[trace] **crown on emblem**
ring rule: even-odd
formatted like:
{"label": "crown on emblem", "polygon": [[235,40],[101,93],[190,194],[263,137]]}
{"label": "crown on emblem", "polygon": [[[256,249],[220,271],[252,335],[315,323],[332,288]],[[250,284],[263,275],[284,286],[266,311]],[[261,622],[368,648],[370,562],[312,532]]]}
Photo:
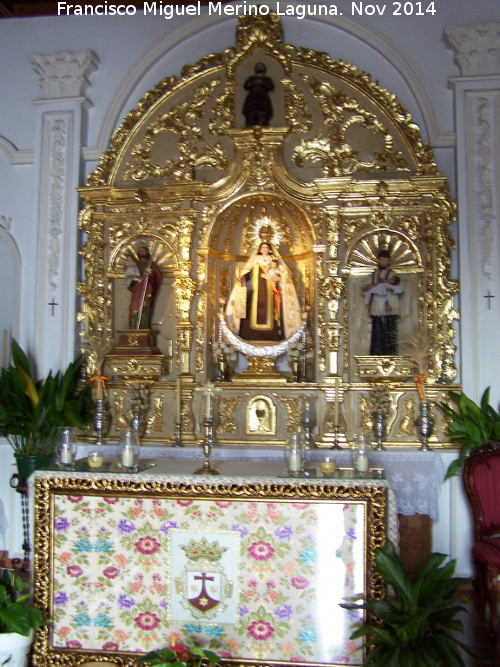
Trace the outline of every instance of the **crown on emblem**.
{"label": "crown on emblem", "polygon": [[181,549],[185,551],[187,558],[193,561],[206,560],[213,562],[220,560],[224,552],[228,550],[228,547],[219,547],[217,540],[210,544],[204,536],[200,541],[190,540],[189,545],[181,545]]}

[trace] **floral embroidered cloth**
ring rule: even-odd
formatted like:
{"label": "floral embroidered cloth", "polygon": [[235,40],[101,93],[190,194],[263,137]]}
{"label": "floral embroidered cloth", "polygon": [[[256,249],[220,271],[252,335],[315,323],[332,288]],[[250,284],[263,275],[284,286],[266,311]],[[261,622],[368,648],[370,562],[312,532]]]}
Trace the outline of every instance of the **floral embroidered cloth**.
{"label": "floral embroidered cloth", "polygon": [[[359,620],[358,612],[347,612],[338,606],[345,597],[364,592],[365,578],[363,562],[365,546],[363,503],[307,500],[302,503],[171,497],[55,494],[53,528],[53,647],[95,650],[145,652],[172,643],[199,643],[227,657],[353,665],[363,664],[360,643],[349,640],[355,622]],[[389,535],[393,540],[396,527],[394,504],[391,500]],[[375,486],[387,486],[385,480],[365,482]],[[136,480],[147,475],[130,476]]]}

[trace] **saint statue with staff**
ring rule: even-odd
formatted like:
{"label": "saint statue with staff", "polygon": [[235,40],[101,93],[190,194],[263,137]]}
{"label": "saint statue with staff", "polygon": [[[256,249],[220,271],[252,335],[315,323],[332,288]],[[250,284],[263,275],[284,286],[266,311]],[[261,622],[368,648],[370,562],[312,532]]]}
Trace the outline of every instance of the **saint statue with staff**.
{"label": "saint statue with staff", "polygon": [[140,245],[136,259],[129,253],[126,258],[125,279],[127,287],[131,293],[131,299],[129,309],[129,329],[149,329],[151,325],[151,320],[155,299],[162,280],[161,273],[157,265],[152,259],[149,250],[145,245]]}

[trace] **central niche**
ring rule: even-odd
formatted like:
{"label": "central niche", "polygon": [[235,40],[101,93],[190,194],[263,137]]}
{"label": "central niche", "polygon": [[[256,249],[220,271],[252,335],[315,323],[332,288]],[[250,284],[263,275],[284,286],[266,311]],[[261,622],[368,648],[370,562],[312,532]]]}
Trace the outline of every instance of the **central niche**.
{"label": "central niche", "polygon": [[[209,282],[211,287],[209,303],[219,305],[219,312],[223,311],[225,324],[233,335],[253,346],[270,348],[274,344],[289,340],[301,330],[304,318],[308,313],[312,321],[314,317],[314,255],[312,248],[315,242],[314,233],[309,218],[299,206],[284,197],[267,193],[243,196],[229,205],[217,215],[210,244],[208,274],[215,279]],[[244,352],[252,356],[249,345]],[[278,356],[272,354],[271,350],[267,356]]]}

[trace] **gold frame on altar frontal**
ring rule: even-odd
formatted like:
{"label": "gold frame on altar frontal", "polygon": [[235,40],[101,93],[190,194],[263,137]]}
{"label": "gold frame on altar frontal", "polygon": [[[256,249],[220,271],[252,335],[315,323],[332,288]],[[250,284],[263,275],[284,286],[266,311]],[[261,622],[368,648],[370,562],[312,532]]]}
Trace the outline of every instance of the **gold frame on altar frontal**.
{"label": "gold frame on altar frontal", "polygon": [[[234,47],[184,67],[180,77],[168,76],[138,102],[137,109],[126,115],[80,195],[84,203],[79,222],[86,239],[81,251],[86,279],[79,284],[81,349],[86,355],[88,375],[109,377],[107,404],[110,424],[103,441],[113,442],[131,417],[131,386],[145,387],[144,442],[173,446],[180,423],[183,444],[199,444],[202,436],[194,409],[197,390],[210,380],[224,391],[214,394],[219,418],[213,432],[220,445],[253,446],[248,427],[249,408],[257,395],[267,395],[276,410],[274,428],[260,434],[259,444],[282,445],[293,424],[301,423],[299,394],[307,386],[319,407],[313,435],[317,447],[348,444],[360,430],[369,433],[375,425],[368,398],[373,385],[384,385],[391,401],[384,423],[385,447],[416,447],[422,442],[417,422],[423,391],[434,421],[428,444],[435,448],[451,446],[443,415],[434,405],[445,400],[457,376],[454,337],[459,314],[453,302],[459,286],[451,277],[451,252],[454,245],[449,229],[456,212],[445,176],[438,171],[431,147],[422,141],[419,128],[394,96],[349,63],[333,61],[326,54],[285,44],[279,16],[271,12],[267,17],[240,17]],[[279,259],[282,278],[294,287],[302,318],[282,308],[282,323],[291,327],[285,341],[265,343],[239,339],[238,321],[228,314],[232,296],[258,245],[265,240]],[[372,318],[362,290],[372,280],[380,251],[389,251],[391,267],[400,279],[398,353],[369,355]],[[131,330],[124,267],[127,253],[134,255],[145,245],[162,276],[149,329]],[[275,86],[271,95],[274,113],[268,126],[246,127],[243,114],[244,82],[262,62]],[[293,303],[287,288],[281,295],[283,305]],[[168,409],[178,401],[178,412]]]}
{"label": "gold frame on altar frontal", "polygon": [[[262,482],[195,480],[186,478],[181,481],[149,478],[135,481],[100,477],[85,478],[67,474],[48,473],[37,475],[34,485],[35,554],[34,567],[34,600],[50,623],[35,634],[31,659],[34,667],[50,667],[63,663],[70,666],[91,662],[109,662],[125,666],[133,665],[138,653],[166,646],[170,633],[177,633],[177,643],[185,643],[183,633],[194,632],[168,616],[159,628],[158,645],[144,650],[135,646],[133,650],[122,650],[118,644],[108,649],[101,646],[105,640],[90,633],[86,641],[100,643],[98,648],[85,648],[81,634],[79,647],[75,646],[74,626],[78,625],[70,609],[56,613],[62,592],[64,596],[63,604],[72,605],[91,619],[95,618],[97,608],[105,613],[103,600],[116,611],[119,594],[126,593],[136,573],[133,542],[146,534],[139,525],[141,521],[140,513],[133,514],[139,532],[126,547],[119,529],[113,522],[120,514],[120,504],[146,510],[150,506],[158,512],[170,510],[178,505],[185,508],[191,501],[197,509],[215,508],[217,501],[228,516],[244,510],[258,515],[249,521],[250,543],[238,547],[240,553],[231,554],[240,563],[236,580],[230,583],[236,610],[246,602],[242,584],[252,573],[248,555],[255,542],[262,545],[262,537],[269,528],[270,512],[297,517],[296,529],[304,530],[301,540],[309,530],[307,552],[318,554],[308,562],[304,555],[303,570],[297,570],[296,574],[306,574],[314,583],[314,590],[329,589],[330,576],[325,570],[329,571],[335,559],[339,560],[363,589],[366,599],[376,600],[384,598],[385,586],[375,566],[375,552],[387,539],[389,508],[388,486],[383,483],[360,483],[353,486],[325,482],[267,478]],[[154,533],[158,549],[156,567],[164,583],[164,594],[170,610],[173,597],[174,580],[173,543],[163,530]],[[85,566],[73,544],[76,537],[83,535],[91,544],[99,535],[106,543],[106,549],[101,549],[102,557],[97,553],[95,571],[90,580],[76,563]],[[205,525],[192,528],[194,542],[208,541],[217,552],[218,545],[209,541],[230,530],[229,525],[222,530]],[[223,660],[223,664],[285,664],[294,661],[268,659],[257,655],[237,655],[233,652],[234,657]],[[275,573],[273,588],[278,596],[284,594],[290,604],[296,604],[288,589]],[[358,539],[358,557],[339,555],[349,539]],[[213,621],[203,619],[199,622],[205,643],[210,639]],[[310,622],[310,630],[321,638],[325,629],[318,623],[321,616],[318,612]],[[118,613],[108,634],[113,637],[124,626]],[[242,623],[225,620],[223,624],[228,637]],[[354,524],[334,518],[339,512],[352,512]],[[332,521],[331,530],[319,523],[314,527],[313,515]],[[342,664],[337,661],[303,660],[304,665]],[[96,601],[92,582],[106,582]],[[338,532],[331,544],[325,542],[325,533]],[[360,661],[349,664],[363,664],[362,641],[357,649]],[[79,518],[87,517],[85,533],[81,533]],[[282,570],[281,559],[276,550],[278,563],[273,566],[277,573]],[[297,593],[296,602],[304,606],[305,600]],[[66,568],[74,572],[65,583]],[[106,568],[111,580],[99,574]],[[346,573],[335,575],[345,582]],[[128,566],[119,569],[120,558]],[[348,623],[346,638],[353,631]],[[148,609],[153,613],[152,601],[148,601]],[[351,589],[341,587],[344,592],[340,599]],[[72,638],[68,646],[63,645],[67,638]],[[351,531],[362,531],[354,538]],[[217,650],[213,640],[209,648]],[[284,555],[284,562],[294,558]],[[319,593],[315,605],[320,605]],[[241,617],[238,610],[234,619]],[[75,577],[75,568],[81,570]],[[134,632],[129,627],[126,634]],[[322,584],[321,576],[326,576]]]}

